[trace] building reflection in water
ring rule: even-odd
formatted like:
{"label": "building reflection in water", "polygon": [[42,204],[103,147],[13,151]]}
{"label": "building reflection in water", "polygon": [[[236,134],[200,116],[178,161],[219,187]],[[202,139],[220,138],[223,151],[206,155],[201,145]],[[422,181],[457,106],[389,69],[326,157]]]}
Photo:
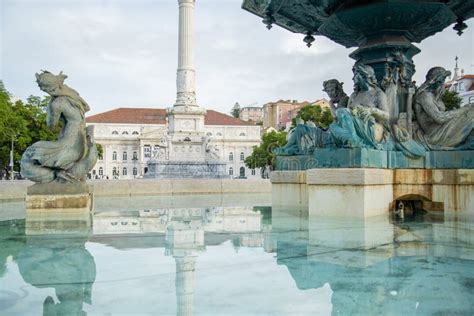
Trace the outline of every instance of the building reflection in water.
{"label": "building reflection in water", "polygon": [[[175,286],[177,302],[177,315],[194,315],[195,266],[200,254],[205,251],[206,244],[212,244],[216,241],[222,242],[222,238],[229,239],[234,238],[233,234],[237,234],[239,246],[253,246],[260,247],[264,245],[262,233],[264,225],[262,221],[263,216],[259,210],[254,210],[254,207],[223,207],[191,208],[170,208],[150,209],[128,212],[104,212],[95,214],[93,229],[95,235],[126,233],[128,234],[159,233],[165,233],[165,254],[174,258],[176,266]],[[206,242],[205,233],[213,233],[210,237]]]}

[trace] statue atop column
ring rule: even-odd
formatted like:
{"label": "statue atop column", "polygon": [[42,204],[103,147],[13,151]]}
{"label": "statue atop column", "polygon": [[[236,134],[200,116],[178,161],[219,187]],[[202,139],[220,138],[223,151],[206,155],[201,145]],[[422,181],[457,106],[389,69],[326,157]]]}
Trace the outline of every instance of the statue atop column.
{"label": "statue atop column", "polygon": [[76,91],[63,83],[67,76],[62,73],[56,75],[44,70],[41,74],[36,74],[36,80],[40,89],[52,96],[47,108],[47,127],[54,128],[62,123],[62,128],[57,141],[39,141],[27,148],[21,159],[21,173],[25,178],[38,183],[48,183],[52,182],[67,183],[73,183],[84,182],[87,174],[94,166],[98,158],[97,150],[94,140],[92,127],[86,127],[85,114],[90,109],[88,105]]}

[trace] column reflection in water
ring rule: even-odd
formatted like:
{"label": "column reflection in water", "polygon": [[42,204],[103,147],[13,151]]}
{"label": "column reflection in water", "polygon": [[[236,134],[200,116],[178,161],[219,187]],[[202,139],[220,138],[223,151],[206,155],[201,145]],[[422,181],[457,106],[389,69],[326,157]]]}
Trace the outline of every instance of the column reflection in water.
{"label": "column reflection in water", "polygon": [[112,211],[98,212],[94,215],[93,231],[95,235],[112,234],[165,234],[166,241],[165,246],[165,255],[173,257],[176,265],[175,288],[177,303],[177,315],[194,315],[194,293],[199,284],[195,284],[196,263],[200,254],[205,253],[205,234],[209,244],[221,244],[223,240],[238,239],[238,244],[247,247],[262,247],[273,250],[274,246],[270,243],[264,243],[264,236],[270,236],[269,223],[264,222],[264,212],[267,221],[271,220],[269,207],[251,207],[247,206],[229,207],[218,206],[218,207],[195,208],[191,207],[171,208],[153,208],[123,212]]}
{"label": "column reflection in water", "polygon": [[166,254],[174,257],[176,264],[176,281],[177,315],[193,315],[194,306],[195,276],[195,268],[196,260],[200,252],[205,250],[203,222],[205,218],[204,209],[186,208],[188,209],[176,209],[171,211],[169,215],[169,220],[166,232]]}
{"label": "column reflection in water", "polygon": [[84,303],[92,304],[92,287],[96,277],[96,265],[93,257],[85,247],[91,233],[91,216],[88,210],[84,212],[69,213],[64,210],[56,209],[49,212],[40,213],[27,211],[26,222],[26,244],[19,254],[17,262],[21,275],[26,282],[38,288],[55,288],[56,299],[50,296],[45,298],[43,304],[43,315],[71,315],[84,314]]}

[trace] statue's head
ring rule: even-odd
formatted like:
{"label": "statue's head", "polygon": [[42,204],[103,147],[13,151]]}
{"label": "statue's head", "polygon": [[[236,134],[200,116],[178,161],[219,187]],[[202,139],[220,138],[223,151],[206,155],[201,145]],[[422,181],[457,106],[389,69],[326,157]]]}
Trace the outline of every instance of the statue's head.
{"label": "statue's head", "polygon": [[343,82],[340,82],[336,79],[329,79],[331,80],[324,81],[323,84],[323,91],[327,93],[331,100],[337,99],[339,97],[344,93],[343,88]]}
{"label": "statue's head", "polygon": [[58,90],[62,88],[64,81],[67,77],[67,76],[62,73],[62,71],[58,74],[60,75],[55,75],[48,71],[42,71],[41,75],[37,73],[35,74],[36,78],[36,81],[40,89],[45,92],[49,94],[54,96],[57,92]]}
{"label": "statue's head", "polygon": [[426,82],[428,82],[430,86],[436,89],[443,87],[445,81],[447,77],[451,76],[451,72],[447,70],[442,67],[432,67],[428,72],[426,76]]}
{"label": "statue's head", "polygon": [[371,85],[372,87],[377,85],[377,80],[373,68],[370,66],[362,64],[356,64],[353,68],[353,74],[354,72],[353,80],[355,85],[355,89],[358,90],[367,90]]}

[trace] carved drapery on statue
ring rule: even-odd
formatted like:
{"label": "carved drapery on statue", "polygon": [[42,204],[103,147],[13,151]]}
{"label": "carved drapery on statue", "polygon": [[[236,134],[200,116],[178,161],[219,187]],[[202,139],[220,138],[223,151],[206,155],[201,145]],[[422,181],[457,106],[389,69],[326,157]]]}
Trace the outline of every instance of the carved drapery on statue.
{"label": "carved drapery on statue", "polygon": [[21,174],[26,178],[38,183],[58,182],[65,183],[72,183],[85,181],[86,175],[94,167],[98,156],[93,134],[93,127],[86,127],[85,114],[90,108],[77,92],[63,83],[67,76],[63,74],[56,75],[44,70],[41,74],[36,74],[37,82],[41,90],[52,96],[47,109],[47,124],[49,128],[53,128],[62,123],[62,128],[57,141],[40,141],[27,148],[21,159]]}
{"label": "carved drapery on statue", "polygon": [[415,103],[414,107],[416,115],[416,120],[419,127],[415,134],[415,138],[429,150],[474,150],[474,145],[473,125],[474,119],[474,104],[469,104],[459,109],[447,111],[441,97],[443,92],[445,79],[452,74],[441,67],[435,67],[430,69],[426,76],[426,80],[418,90],[415,96]]}
{"label": "carved drapery on statue", "polygon": [[[395,113],[391,106],[397,99],[387,99],[387,95],[377,84],[373,70],[370,66],[358,64],[354,68],[354,78],[355,90],[349,100],[348,108],[335,108],[335,120],[326,131],[300,122],[289,134],[286,146],[273,150],[278,155],[312,155],[315,148],[364,148],[388,151],[400,151],[406,156],[412,158],[423,157],[427,150],[474,150],[473,122],[474,118],[474,106],[471,104],[457,110],[445,111],[445,107],[441,99],[445,80],[449,72],[440,67],[433,68],[428,72],[426,81],[417,91],[415,97],[414,112],[407,116],[413,119],[407,124],[417,126],[413,133],[398,123],[402,115],[394,117]],[[412,104],[408,104],[408,111],[412,108]]]}

